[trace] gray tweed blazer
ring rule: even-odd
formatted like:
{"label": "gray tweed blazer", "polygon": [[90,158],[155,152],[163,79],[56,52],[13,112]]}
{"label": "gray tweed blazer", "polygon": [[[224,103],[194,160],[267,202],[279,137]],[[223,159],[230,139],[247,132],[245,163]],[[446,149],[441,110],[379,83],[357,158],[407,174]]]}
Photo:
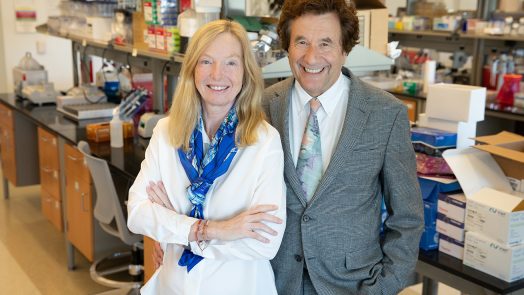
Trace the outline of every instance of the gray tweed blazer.
{"label": "gray tweed blazer", "polygon": [[[306,203],[290,152],[289,125],[288,120],[291,90],[294,82],[292,77],[267,88],[264,93],[264,107],[270,122],[280,133],[284,151],[285,178],[287,186],[287,225],[281,246],[272,263],[279,294],[302,294],[302,276],[305,263],[317,294],[396,294],[410,282],[418,256],[418,245],[423,226],[422,199],[416,175],[415,157],[410,140],[406,107],[397,99],[382,90],[369,86],[356,77],[344,67],[342,71],[350,80],[350,92],[344,124],[336,149],[311,201]],[[380,208],[383,195],[390,216],[385,223],[385,235],[380,237]]]}

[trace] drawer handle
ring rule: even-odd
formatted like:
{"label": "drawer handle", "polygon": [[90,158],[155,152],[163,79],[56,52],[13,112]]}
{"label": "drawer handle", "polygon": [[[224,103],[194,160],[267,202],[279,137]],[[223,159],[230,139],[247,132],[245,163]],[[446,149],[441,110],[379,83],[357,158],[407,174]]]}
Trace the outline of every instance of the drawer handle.
{"label": "drawer handle", "polygon": [[50,140],[44,136],[41,137],[41,138],[43,142],[47,142]]}
{"label": "drawer handle", "polygon": [[53,170],[49,168],[43,167],[42,170],[46,173],[51,173]]}
{"label": "drawer handle", "polygon": [[85,206],[85,193],[81,193],[81,197],[82,211],[84,212],[88,212],[88,211]]}
{"label": "drawer handle", "polygon": [[80,159],[69,155],[68,154],[68,158],[73,161],[77,161]]}

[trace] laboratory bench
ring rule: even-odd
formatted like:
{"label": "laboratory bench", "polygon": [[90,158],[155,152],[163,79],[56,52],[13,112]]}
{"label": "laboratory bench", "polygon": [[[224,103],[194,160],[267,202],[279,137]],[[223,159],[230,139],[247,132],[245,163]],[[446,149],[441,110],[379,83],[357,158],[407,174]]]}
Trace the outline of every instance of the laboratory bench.
{"label": "laboratory bench", "polygon": [[[81,140],[86,140],[85,124],[107,121],[108,119],[76,121],[70,120],[57,110],[55,105],[38,106],[9,94],[0,94],[0,130],[11,117],[17,117],[14,123],[6,124],[12,126],[15,136],[25,137],[23,144],[14,148],[15,152],[22,151],[26,158],[31,158],[29,167],[36,171],[43,169],[37,155],[33,160],[28,153],[28,148],[37,154],[45,155],[45,159],[49,158],[50,149],[37,151],[43,142],[52,145],[56,143],[55,149],[58,154],[58,167],[54,176],[59,178],[58,201],[63,214],[63,227],[67,237],[67,249],[68,269],[74,269],[74,252],[75,248],[90,261],[96,260],[101,253],[106,253],[109,246],[113,243],[94,221],[92,212],[95,196],[91,194],[89,173],[75,144]],[[423,294],[436,294],[437,280],[470,294],[524,294],[524,280],[508,283],[463,265],[460,260],[436,251],[424,251],[420,250],[416,271],[422,276],[423,285]],[[98,143],[89,142],[92,154],[104,159],[108,162],[123,207],[124,206],[128,190],[138,173],[149,141],[138,136],[126,140],[123,148],[111,148],[109,142]],[[24,184],[40,184],[38,179],[31,182],[19,182]],[[4,138],[0,135],[0,143],[4,144]],[[6,168],[3,158],[1,168]],[[45,176],[46,170],[39,174]],[[146,239],[146,245],[152,242]],[[25,125],[21,130],[18,125]],[[152,255],[145,254],[145,259]],[[151,265],[144,266],[151,270]]]}

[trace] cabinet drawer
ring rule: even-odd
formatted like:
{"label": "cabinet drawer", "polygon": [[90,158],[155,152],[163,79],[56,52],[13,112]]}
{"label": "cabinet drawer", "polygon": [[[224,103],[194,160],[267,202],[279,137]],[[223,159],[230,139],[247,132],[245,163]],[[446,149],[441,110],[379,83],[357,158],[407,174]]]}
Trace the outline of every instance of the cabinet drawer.
{"label": "cabinet drawer", "polygon": [[11,128],[13,127],[12,110],[8,107],[2,104],[0,104],[0,126],[10,127]]}
{"label": "cabinet drawer", "polygon": [[40,172],[41,190],[45,190],[48,193],[55,199],[59,201],[61,200],[60,187],[60,183],[59,174],[58,170],[42,166],[40,168]]}
{"label": "cabinet drawer", "polygon": [[15,149],[14,134],[12,127],[6,126],[0,126],[0,143],[2,166],[2,170],[5,177],[13,184],[17,184],[16,177],[16,166],[15,159],[16,153]]}
{"label": "cabinet drawer", "polygon": [[62,209],[62,205],[61,201],[56,199],[44,190],[42,190],[41,193],[42,213],[59,231],[63,232]]}
{"label": "cabinet drawer", "polygon": [[72,173],[79,178],[90,181],[90,176],[89,171],[87,165],[84,160],[83,154],[75,147],[68,144],[66,144],[64,149],[65,155],[65,163],[66,175]]}
{"label": "cabinet drawer", "polygon": [[66,144],[64,149],[65,153],[65,168],[67,208],[66,209],[68,230],[67,231],[67,239],[91,262],[94,260],[94,238],[93,215],[93,203],[91,191],[91,182],[88,168],[84,163],[83,155],[73,146]]}
{"label": "cabinet drawer", "polygon": [[39,159],[40,167],[45,167],[49,169],[59,170],[59,156],[58,151],[57,136],[50,133],[39,127],[38,129]]}

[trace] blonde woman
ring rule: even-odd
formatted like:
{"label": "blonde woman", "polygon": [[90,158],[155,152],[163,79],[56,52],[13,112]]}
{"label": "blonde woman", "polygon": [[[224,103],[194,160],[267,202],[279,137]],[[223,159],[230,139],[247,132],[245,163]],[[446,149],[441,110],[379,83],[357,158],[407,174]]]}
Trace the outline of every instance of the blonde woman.
{"label": "blonde woman", "polygon": [[161,266],[141,290],[141,294],[261,294],[276,294],[273,271],[269,262],[276,254],[280,245],[285,227],[285,186],[283,176],[283,153],[278,132],[265,121],[261,104],[263,81],[244,29],[237,23],[219,19],[204,26],[192,37],[181,69],[180,78],[169,116],[158,123],[150,142],[139,174],[129,192],[128,211],[128,225],[132,232],[151,237],[160,242],[165,253]]}

